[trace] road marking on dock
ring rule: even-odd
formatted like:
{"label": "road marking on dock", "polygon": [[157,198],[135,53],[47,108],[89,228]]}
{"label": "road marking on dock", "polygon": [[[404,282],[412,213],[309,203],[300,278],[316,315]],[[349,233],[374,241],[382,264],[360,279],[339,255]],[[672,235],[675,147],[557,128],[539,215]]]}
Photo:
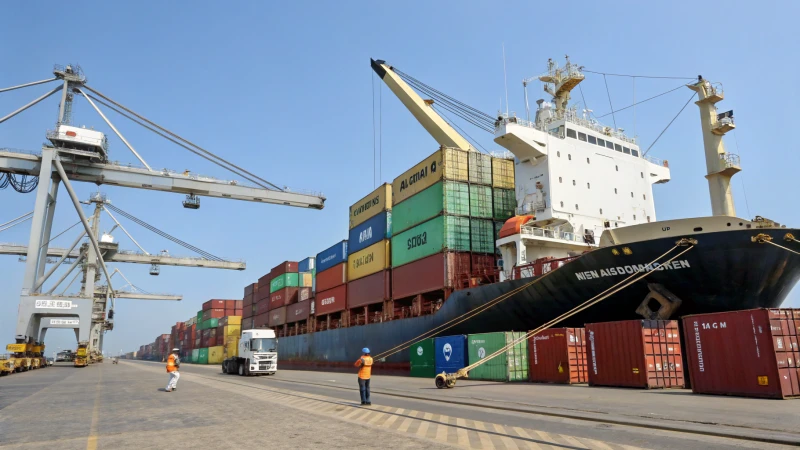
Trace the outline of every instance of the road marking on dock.
{"label": "road marking on dock", "polygon": [[[556,449],[641,450],[637,447],[603,442],[598,440],[503,425],[381,405],[371,407],[333,397],[283,389],[261,384],[245,382],[233,377],[229,379],[192,373],[191,378],[187,377],[182,382],[196,383],[209,387],[316,414],[321,414],[359,425],[379,428],[428,440],[460,447],[490,450],[499,449],[531,449],[535,450]],[[138,364],[125,363],[142,370],[160,373],[162,370]],[[96,425],[97,401],[93,418],[94,441],[96,446]],[[337,411],[331,415],[328,411]]]}
{"label": "road marking on dock", "polygon": [[91,422],[89,435],[87,439],[87,450],[97,450],[98,431],[99,411],[101,395],[102,378],[103,371],[96,371],[99,375],[98,382],[97,382]]}

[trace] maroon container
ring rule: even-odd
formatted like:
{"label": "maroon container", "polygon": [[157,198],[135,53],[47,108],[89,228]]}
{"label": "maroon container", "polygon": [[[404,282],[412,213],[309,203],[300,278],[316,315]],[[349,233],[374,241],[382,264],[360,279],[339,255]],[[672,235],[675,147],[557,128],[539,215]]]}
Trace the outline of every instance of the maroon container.
{"label": "maroon container", "polygon": [[287,307],[284,306],[273,310],[268,313],[269,315],[268,322],[268,326],[272,328],[286,324],[286,317]]}
{"label": "maroon container", "polygon": [[294,273],[298,272],[298,262],[294,261],[285,261],[272,269],[270,273],[271,277],[274,278],[280,275],[287,273]]}
{"label": "maroon container", "polygon": [[268,298],[260,301],[254,305],[254,309],[253,316],[265,313],[266,312],[270,309],[270,299]]}
{"label": "maroon container", "polygon": [[586,324],[585,330],[589,360],[589,372],[588,381],[590,386],[605,386],[650,388],[672,388],[685,386],[682,363],[680,334],[677,321],[631,320],[625,321]]}
{"label": "maroon container", "polygon": [[475,254],[471,254],[471,269],[472,273],[480,274],[482,273],[495,271],[496,267],[496,259],[495,255]]}
{"label": "maroon container", "polygon": [[241,309],[237,309],[235,310],[233,315],[238,316],[242,316],[243,312],[243,310]]}
{"label": "maroon container", "polygon": [[289,304],[296,303],[298,296],[298,287],[285,287],[287,288],[280,289],[271,294],[269,302],[269,311]]}
{"label": "maroon container", "polygon": [[694,393],[729,395],[783,399],[800,396],[800,385],[796,353],[793,349],[798,337],[788,335],[791,330],[788,322],[793,320],[798,310],[784,309],[755,309],[751,310],[685,316],[683,322],[687,351],[687,358],[692,388]]}
{"label": "maroon container", "polygon": [[268,298],[270,293],[270,283],[272,279],[271,274],[267,274],[259,278],[256,291],[255,290],[256,299],[260,300],[264,298]]}
{"label": "maroon container", "polygon": [[379,303],[391,298],[391,270],[385,270],[356,280],[348,283],[347,298],[347,309]]}
{"label": "maroon container", "polygon": [[203,321],[208,320],[212,318],[220,318],[225,316],[225,310],[223,309],[212,309],[208,310],[204,310],[203,313]]}
{"label": "maroon container", "polygon": [[288,306],[286,312],[286,323],[292,323],[300,321],[304,321],[309,318],[310,308],[310,302],[305,301],[304,302],[300,302]]}
{"label": "maroon container", "polygon": [[316,292],[324,291],[346,284],[347,280],[347,263],[342,263],[321,272],[318,272],[316,276]]}
{"label": "maroon container", "polygon": [[311,287],[301,287],[303,288],[298,288],[298,301],[301,302],[306,301],[312,298],[313,298],[313,294],[312,289]]}
{"label": "maroon container", "polygon": [[213,299],[215,300],[210,300],[202,304],[202,310],[219,309],[225,309],[225,300],[219,300]]}
{"label": "maroon container", "polygon": [[253,328],[261,328],[266,327],[268,326],[269,318],[269,311],[254,316],[253,321]]}
{"label": "maroon container", "polygon": [[243,298],[243,302],[242,300],[243,308],[249,306],[255,303],[256,301],[255,295],[248,295],[244,297]]}
{"label": "maroon container", "polygon": [[251,296],[255,294],[257,292],[258,288],[258,283],[254,283],[246,286],[245,285],[244,292],[244,297]]}
{"label": "maroon container", "polygon": [[446,289],[451,289],[456,286],[460,274],[468,274],[470,270],[470,253],[447,252],[433,255],[392,269],[392,298],[399,299],[423,293]]}
{"label": "maroon container", "polygon": [[588,373],[585,334],[584,328],[553,328],[544,330],[528,339],[529,360],[529,379],[533,382],[537,382],[571,384],[588,382]]}
{"label": "maroon container", "polygon": [[248,318],[243,318],[242,321],[241,330],[243,331],[249,329],[255,328],[254,322],[254,318],[250,317]]}
{"label": "maroon container", "polygon": [[342,285],[334,288],[316,293],[314,313],[319,316],[320,315],[328,314],[341,311],[346,309],[347,285]]}

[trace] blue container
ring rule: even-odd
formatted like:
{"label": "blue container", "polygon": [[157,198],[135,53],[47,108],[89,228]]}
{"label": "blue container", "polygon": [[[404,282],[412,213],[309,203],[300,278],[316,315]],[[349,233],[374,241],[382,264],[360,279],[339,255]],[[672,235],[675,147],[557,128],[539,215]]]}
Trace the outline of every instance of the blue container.
{"label": "blue container", "polygon": [[438,375],[443,372],[454,373],[468,365],[468,361],[466,339],[466,335],[455,335],[457,336],[436,337],[434,340],[435,366],[435,370]]}
{"label": "blue container", "polygon": [[321,272],[339,264],[347,262],[348,250],[348,240],[344,240],[321,252],[316,255],[317,273]]}
{"label": "blue container", "polygon": [[298,272],[312,272],[316,267],[315,260],[317,259],[314,257],[309,257],[302,260],[298,263]]}
{"label": "blue container", "polygon": [[385,211],[352,228],[349,233],[348,250],[350,253],[354,253],[367,247],[383,240],[391,238],[391,211]]}

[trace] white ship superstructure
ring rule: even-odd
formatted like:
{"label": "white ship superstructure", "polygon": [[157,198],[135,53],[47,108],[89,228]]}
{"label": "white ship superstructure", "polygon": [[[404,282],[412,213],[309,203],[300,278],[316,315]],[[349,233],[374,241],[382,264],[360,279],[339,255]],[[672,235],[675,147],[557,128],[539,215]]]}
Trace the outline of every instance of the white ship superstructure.
{"label": "white ship superstructure", "polygon": [[496,125],[495,142],[512,152],[515,157],[516,194],[519,216],[533,216],[530,221],[521,225],[520,233],[497,240],[506,267],[519,266],[543,257],[567,257],[596,247],[603,230],[656,221],[652,184],[669,182],[670,174],[667,162],[644,156],[636,140],[624,134],[624,130],[607,127],[567,106],[571,90],[585,78],[576,64],[568,63],[561,69],[551,60],[547,72],[537,78],[545,84],[545,91],[552,95],[552,102],[537,101],[538,108],[533,121],[506,115],[499,117]]}

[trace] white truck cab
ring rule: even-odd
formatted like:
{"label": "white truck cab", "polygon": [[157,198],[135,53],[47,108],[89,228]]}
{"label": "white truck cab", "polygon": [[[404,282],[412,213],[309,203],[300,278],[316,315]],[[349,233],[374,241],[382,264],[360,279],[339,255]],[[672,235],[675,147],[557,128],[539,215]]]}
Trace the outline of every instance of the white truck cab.
{"label": "white truck cab", "polygon": [[222,373],[237,374],[244,376],[265,374],[269,375],[277,373],[278,351],[278,340],[273,329],[251,329],[242,331],[238,347],[238,355],[231,356],[222,361]]}

